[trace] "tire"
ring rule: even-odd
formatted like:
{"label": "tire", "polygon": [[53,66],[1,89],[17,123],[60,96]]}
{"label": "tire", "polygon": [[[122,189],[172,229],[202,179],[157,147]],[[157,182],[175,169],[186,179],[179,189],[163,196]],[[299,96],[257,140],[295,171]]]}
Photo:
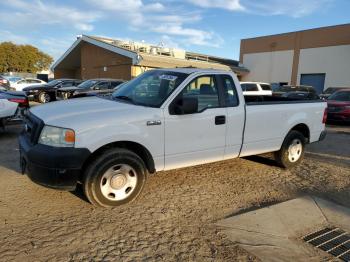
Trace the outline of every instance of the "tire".
{"label": "tire", "polygon": [[42,93],[39,93],[38,97],[38,101],[41,103],[47,103],[51,101],[52,100],[50,95],[49,94],[45,92],[40,92]]}
{"label": "tire", "polygon": [[289,132],[285,138],[280,150],[275,152],[274,156],[276,161],[281,167],[286,168],[290,168],[295,166],[299,164],[302,160],[304,156],[305,150],[306,139],[303,134],[298,131],[293,130]]}
{"label": "tire", "polygon": [[84,173],[83,181],[82,181],[84,192],[89,202],[96,206],[109,207],[113,207],[125,204],[134,201],[141,193],[146,181],[148,172],[142,159],[132,151],[125,149],[117,148],[108,150],[96,158],[86,169]]}

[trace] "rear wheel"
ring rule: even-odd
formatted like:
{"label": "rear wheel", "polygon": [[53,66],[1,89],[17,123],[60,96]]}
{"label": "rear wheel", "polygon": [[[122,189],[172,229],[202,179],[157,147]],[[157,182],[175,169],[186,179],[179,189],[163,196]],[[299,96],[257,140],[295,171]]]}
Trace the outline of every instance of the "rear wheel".
{"label": "rear wheel", "polygon": [[40,103],[47,103],[51,101],[52,100],[50,95],[49,94],[45,92],[41,92],[38,96],[38,99]]}
{"label": "rear wheel", "polygon": [[303,135],[303,134],[297,131],[293,130],[288,133],[288,134],[285,139],[280,150],[276,152],[275,153],[275,159],[278,163],[281,166],[285,168],[289,168],[297,165],[302,161],[304,154],[306,139]]}
{"label": "rear wheel", "polygon": [[126,149],[110,149],[95,159],[87,168],[84,175],[83,184],[84,192],[89,201],[96,206],[111,207],[118,206],[133,201],[140,195],[145,183],[147,175],[147,171],[143,161],[140,157],[131,151]]}

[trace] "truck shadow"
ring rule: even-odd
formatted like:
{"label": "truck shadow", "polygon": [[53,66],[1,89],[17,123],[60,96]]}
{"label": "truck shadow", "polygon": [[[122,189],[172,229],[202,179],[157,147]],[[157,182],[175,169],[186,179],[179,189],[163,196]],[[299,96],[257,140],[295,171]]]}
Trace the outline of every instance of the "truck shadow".
{"label": "truck shadow", "polygon": [[90,204],[90,203],[86,197],[84,193],[84,192],[83,188],[81,184],[78,184],[75,190],[74,191],[70,191],[70,193],[76,197],[80,198],[83,201],[89,204]]}
{"label": "truck shadow", "polygon": [[255,155],[251,156],[243,157],[241,158],[243,159],[254,162],[265,165],[270,166],[277,167],[281,168],[276,161],[269,156],[263,155]]}
{"label": "truck shadow", "polygon": [[20,174],[19,157],[19,151],[17,139],[22,129],[22,125],[9,125],[11,126],[6,126],[4,130],[0,130],[0,166],[2,166],[10,170],[13,170]]}

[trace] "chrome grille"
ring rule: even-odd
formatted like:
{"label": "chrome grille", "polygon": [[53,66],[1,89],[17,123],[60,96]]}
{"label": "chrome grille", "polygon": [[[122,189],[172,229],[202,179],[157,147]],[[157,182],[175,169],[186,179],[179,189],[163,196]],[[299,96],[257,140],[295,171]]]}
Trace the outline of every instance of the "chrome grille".
{"label": "chrome grille", "polygon": [[39,118],[34,115],[29,111],[25,116],[24,119],[24,133],[32,144],[36,144],[40,135],[40,133],[44,125],[43,121]]}

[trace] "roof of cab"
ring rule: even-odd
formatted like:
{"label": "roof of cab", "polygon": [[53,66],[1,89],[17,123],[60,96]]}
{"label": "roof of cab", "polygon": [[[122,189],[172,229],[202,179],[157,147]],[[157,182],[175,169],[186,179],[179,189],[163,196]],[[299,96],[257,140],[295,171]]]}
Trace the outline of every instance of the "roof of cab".
{"label": "roof of cab", "polygon": [[226,73],[232,73],[232,71],[225,70],[209,69],[195,68],[189,67],[185,67],[183,68],[168,68],[154,69],[156,70],[167,71],[183,73],[190,74],[200,72],[221,73],[223,72]]}

